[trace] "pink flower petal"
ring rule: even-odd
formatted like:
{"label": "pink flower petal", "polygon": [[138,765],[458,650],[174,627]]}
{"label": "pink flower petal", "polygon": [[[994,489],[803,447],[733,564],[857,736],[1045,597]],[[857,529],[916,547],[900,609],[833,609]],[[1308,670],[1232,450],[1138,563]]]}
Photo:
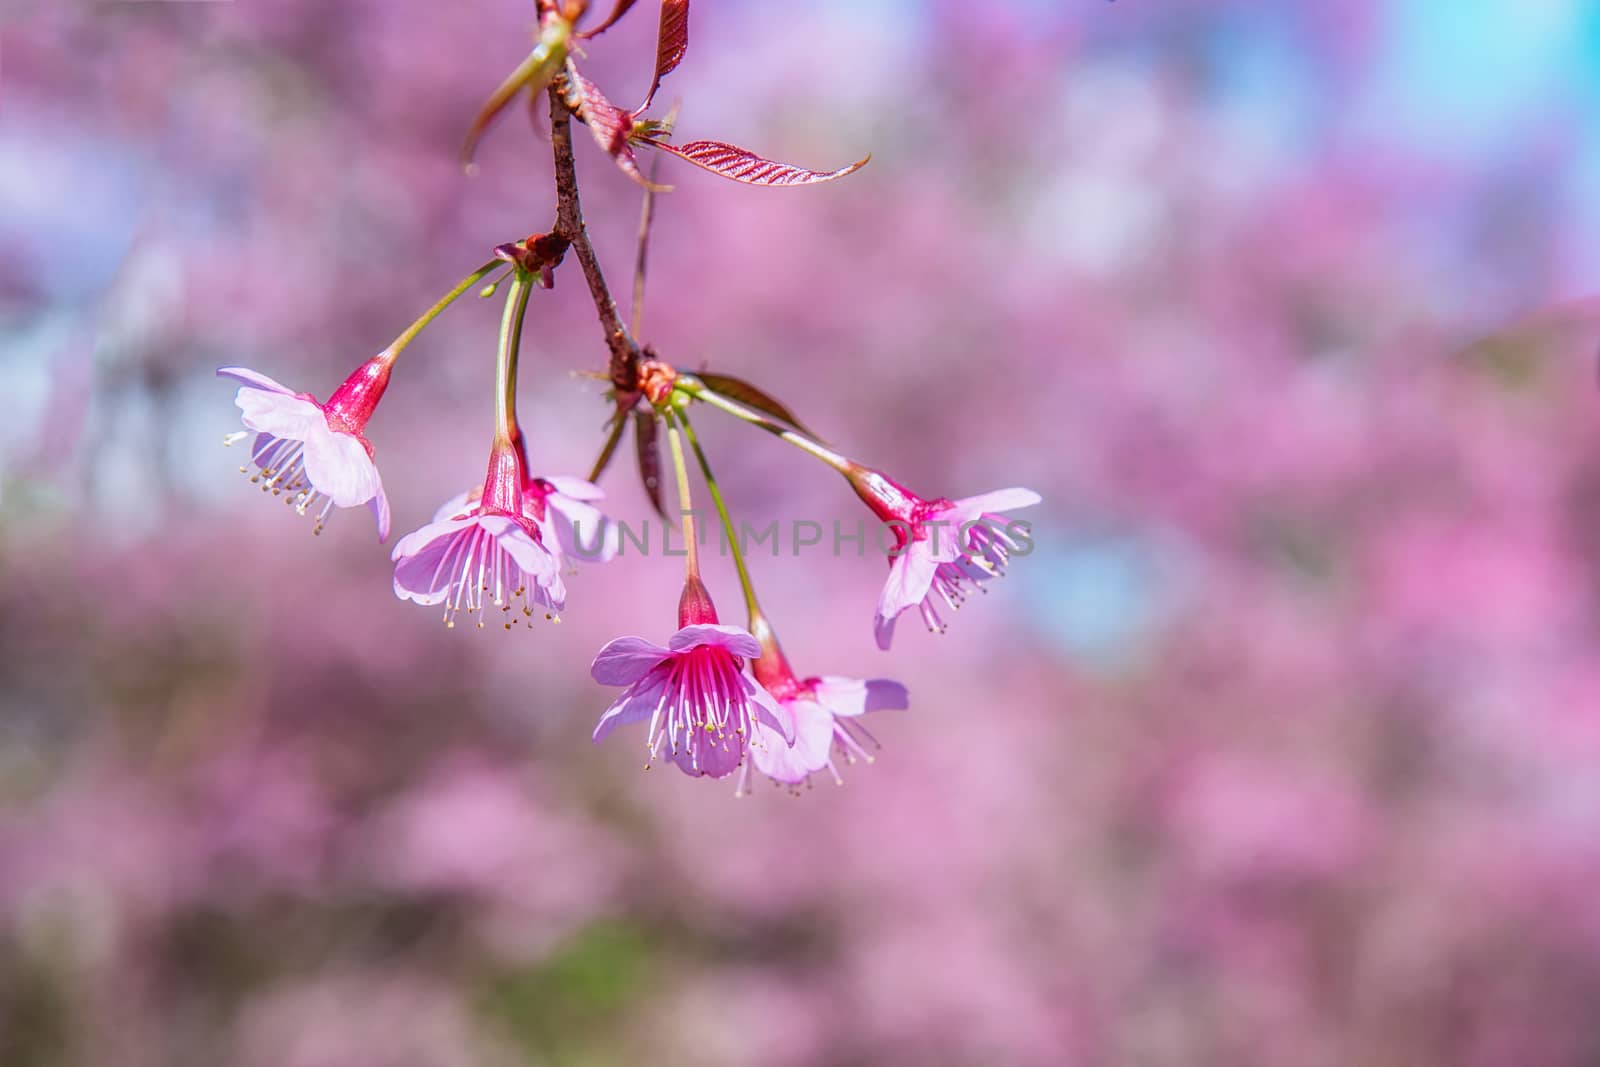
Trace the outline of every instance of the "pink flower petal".
{"label": "pink flower petal", "polygon": [[[382,491],[380,476],[363,443],[353,435],[329,430],[324,420],[321,425],[312,428],[305,437],[304,460],[307,477],[314,488],[332,499],[337,507],[352,507],[365,503]],[[312,406],[320,420],[321,411]]]}
{"label": "pink flower petal", "polygon": [[560,613],[565,607],[566,588],[558,566],[553,566],[546,576],[537,577],[534,595],[534,599],[543,603],[554,613]]}
{"label": "pink flower petal", "polygon": [[755,725],[750,745],[750,757],[756,769],[775,780],[789,784],[799,784],[809,776],[811,770],[804,766],[802,755],[786,742],[779,732],[758,720]]}
{"label": "pink flower petal", "polygon": [[812,701],[794,701],[786,704],[796,721],[795,739],[792,745],[788,744],[778,732],[759,721],[750,748],[750,755],[757,769],[768,776],[789,784],[798,784],[826,765],[834,732],[834,717],[824,708]]}
{"label": "pink flower petal", "polygon": [[[927,541],[913,541],[906,550],[892,561],[889,577],[881,594],[877,612],[878,625],[875,630],[880,648],[887,649],[892,638],[892,625],[885,626],[907,609],[921,602],[929,592],[938,563]],[[955,538],[952,534],[944,538],[953,549]]]}
{"label": "pink flower petal", "polygon": [[377,493],[367,503],[377,522],[380,543],[385,542],[390,532],[391,516],[390,505],[380,483]]}
{"label": "pink flower petal", "polygon": [[740,674],[739,679],[746,691],[754,714],[753,721],[765,723],[783,736],[786,744],[793,744],[796,736],[796,723],[788,705],[781,705],[763,688]]}
{"label": "pink flower petal", "polygon": [[294,391],[266,376],[247,368],[239,367],[226,367],[217,369],[217,375],[232,378],[248,386],[274,393],[295,396]]}
{"label": "pink flower petal", "polygon": [[891,648],[895,626],[896,617],[886,617],[880,614],[874,618],[874,636],[876,643],[880,649],[886,651]]}
{"label": "pink flower petal", "polygon": [[393,549],[391,557],[395,563],[394,588],[397,597],[425,605],[437,604],[444,600],[452,580],[458,573],[458,567],[441,568],[441,564],[458,537],[470,536],[469,527],[475,526],[474,520],[450,520],[430,524],[402,538]]}
{"label": "pink flower petal", "polygon": [[473,491],[465,491],[449,499],[436,510],[431,521],[436,523],[465,515],[468,510],[468,503]]}
{"label": "pink flower petal", "polygon": [[724,624],[696,624],[681,628],[669,638],[668,647],[673,651],[682,652],[701,645],[720,646],[735,655],[753,659],[760,655],[760,645],[752,635],[742,628]]}
{"label": "pink flower petal", "polygon": [[280,438],[303,441],[312,432],[319,429],[326,431],[326,420],[321,408],[310,401],[293,395],[246,386],[239,389],[236,396],[236,402],[242,413],[242,421],[249,429],[268,433]]}
{"label": "pink flower petal", "polygon": [[620,531],[600,510],[592,505],[558,493],[548,496],[546,503],[557,516],[552,523],[556,540],[564,553],[577,559],[596,562],[608,562],[617,555],[620,545]]}
{"label": "pink flower petal", "polygon": [[886,679],[861,680],[836,676],[825,676],[814,680],[813,687],[817,702],[836,715],[852,717],[879,710],[902,710],[909,707],[909,693],[901,683]]}
{"label": "pink flower petal", "polygon": [[631,685],[645,675],[650,669],[671,657],[673,653],[666,648],[639,637],[625,636],[613,640],[601,649],[591,665],[591,676],[597,683],[605,685]]}
{"label": "pink flower petal", "polygon": [[960,513],[968,521],[983,514],[999,512],[1036,505],[1040,503],[1042,499],[1038,493],[1024,488],[1007,488],[956,501],[952,511]]}
{"label": "pink flower petal", "polygon": [[663,670],[659,676],[646,680],[623,692],[603,713],[592,734],[592,740],[596,743],[603,741],[617,726],[649,721],[660,701],[667,682],[667,673]]}
{"label": "pink flower petal", "polygon": [[691,743],[680,746],[670,757],[686,774],[716,778],[725,777],[737,770],[743,759],[743,742],[730,737],[720,739],[696,738]]}
{"label": "pink flower petal", "polygon": [[479,516],[474,520],[493,536],[499,545],[524,572],[534,577],[541,585],[552,579],[559,581],[556,562],[549,550],[534,540],[520,524],[506,515],[493,514]]}
{"label": "pink flower petal", "polygon": [[583,479],[571,476],[552,476],[545,479],[553,486],[558,494],[579,501],[591,501],[603,499],[605,495],[603,489],[593,483]]}

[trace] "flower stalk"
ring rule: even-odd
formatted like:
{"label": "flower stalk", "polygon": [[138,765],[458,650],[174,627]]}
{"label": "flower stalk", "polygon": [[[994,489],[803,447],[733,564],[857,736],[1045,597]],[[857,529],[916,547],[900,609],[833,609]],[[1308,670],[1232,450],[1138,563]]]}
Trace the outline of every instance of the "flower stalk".
{"label": "flower stalk", "polygon": [[678,375],[674,388],[683,394],[705,402],[743,421],[767,431],[831,467],[842,474],[848,475],[854,463],[811,438],[756,410],[711,389],[696,377],[687,373]]}
{"label": "flower stalk", "polygon": [[673,412],[673,417],[681,426],[684,435],[689,443],[713,501],[730,548],[751,622],[751,632],[755,632],[758,619],[764,621],[734,525],[717,481],[684,409],[680,407]]}
{"label": "flower stalk", "polygon": [[496,375],[496,439],[515,442],[521,439],[516,417],[516,388],[521,336],[533,280],[532,276],[518,268],[506,299],[499,336]]}
{"label": "flower stalk", "polygon": [[398,356],[431,322],[460,297],[473,288],[502,264],[502,260],[496,259],[484,264],[466,277],[442,297],[399,335],[379,356],[391,365]]}
{"label": "flower stalk", "polygon": [[677,417],[669,408],[664,415],[673,462],[682,518],[682,533],[685,544],[685,584],[679,602],[679,627],[703,624],[717,624],[719,620],[709,592],[702,580],[699,567],[698,540],[687,469]]}
{"label": "flower stalk", "polygon": [[682,529],[686,550],[686,576],[693,579],[699,579],[698,548],[688,473],[677,416],[670,412],[666,416],[667,431],[674,467],[676,483],[680,504]]}

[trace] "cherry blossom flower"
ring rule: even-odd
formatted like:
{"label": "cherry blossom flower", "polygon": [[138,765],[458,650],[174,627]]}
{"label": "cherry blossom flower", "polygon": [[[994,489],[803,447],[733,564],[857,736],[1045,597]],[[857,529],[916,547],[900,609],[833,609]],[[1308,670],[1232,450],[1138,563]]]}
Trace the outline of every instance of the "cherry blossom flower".
{"label": "cherry blossom flower", "polygon": [[[594,502],[604,499],[604,491],[592,482],[572,476],[555,475],[547,477],[530,477],[523,486],[523,515],[537,525],[544,545],[556,558],[564,571],[571,572],[571,561],[608,562],[616,557],[619,546],[619,529]],[[439,522],[464,514],[481,498],[482,490],[480,486],[451,498],[435,512],[432,522]]]}
{"label": "cherry blossom flower", "polygon": [[855,465],[845,473],[860,498],[894,530],[899,544],[890,555],[890,574],[879,600],[873,627],[879,648],[890,649],[897,616],[915,606],[932,633],[948,629],[938,605],[957,611],[973,589],[982,590],[982,583],[1005,574],[1012,553],[1030,551],[1032,543],[1028,525],[1002,519],[998,513],[1039,503],[1042,497],[1029,489],[1009,488],[958,500],[920,498],[881,473]]}
{"label": "cherry blossom flower", "polygon": [[445,624],[452,627],[459,612],[477,616],[479,629],[484,627],[490,605],[501,608],[506,630],[519,620],[512,608],[521,601],[521,616],[531,618],[539,607],[553,620],[565,606],[565,588],[558,556],[546,542],[542,526],[546,514],[543,500],[529,500],[522,487],[526,480],[519,448],[503,437],[495,442],[483,488],[450,501],[426,525],[401,539],[393,549],[395,595],[425,605],[443,604]]}
{"label": "cherry blossom flower", "polygon": [[[766,688],[795,721],[795,742],[787,747],[761,723],[757,723],[749,751],[756,770],[779,783],[795,786],[807,781],[811,774],[826,770],[838,784],[844,783],[834,759],[853,764],[858,759],[870,764],[876,760],[866,747],[877,742],[858,721],[866,712],[907,709],[910,695],[902,684],[886,679],[861,680],[837,676],[813,677],[802,681],[791,678],[789,687]],[[748,792],[749,765],[741,777],[740,792]]]}
{"label": "cherry blossom flower", "polygon": [[315,534],[321,532],[333,509],[367,505],[376,517],[380,542],[387,538],[390,525],[390,509],[364,428],[387,386],[393,356],[382,355],[367,361],[322,405],[311,394],[295,392],[268,377],[243,367],[221,367],[217,374],[242,382],[235,398],[247,430],[228,435],[224,442],[231,445],[254,435],[249,463],[239,468],[265,491],[284,498],[299,514],[313,516]]}
{"label": "cherry blossom flower", "polygon": [[795,741],[795,724],[789,712],[778,705],[769,694],[743,673],[744,660],[760,655],[760,645],[748,631],[719,623],[702,586],[693,578],[685,591],[684,604],[695,602],[695,610],[680,609],[680,629],[662,646],[638,637],[620,637],[608,643],[594,659],[590,673],[598,684],[626,687],[599,719],[592,738],[598,743],[619,725],[648,721],[646,740],[650,759],[669,758],[688,775],[723,778],[739,768],[759,726],[766,728],[760,743],[787,746]]}
{"label": "cherry blossom flower", "polygon": [[542,491],[547,508],[541,528],[545,533],[545,540],[562,559],[577,559],[589,562],[610,562],[619,552],[620,530],[593,502],[604,499],[604,491],[593,483],[577,477],[556,475],[532,480],[528,488],[530,494]]}

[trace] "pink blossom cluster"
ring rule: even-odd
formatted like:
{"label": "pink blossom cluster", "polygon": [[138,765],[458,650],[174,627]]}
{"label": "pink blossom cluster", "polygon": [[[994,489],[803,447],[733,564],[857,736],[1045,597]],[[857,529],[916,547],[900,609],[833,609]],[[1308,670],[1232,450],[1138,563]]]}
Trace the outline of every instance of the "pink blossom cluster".
{"label": "pink blossom cluster", "polygon": [[[886,559],[748,559],[795,670],[822,712],[793,703],[794,747],[751,704],[759,747],[723,783],[762,779],[762,751],[813,762],[829,721],[879,762],[803,799],[739,804],[680,775],[642,774],[649,718],[588,743],[609,696],[582,668],[620,633],[670,652],[681,574],[657,559],[585,565],[586,517],[558,631],[534,593],[483,617],[536,622],[539,641],[439,634],[445,607],[380,595],[396,566],[341,520],[316,540],[248,500],[214,448],[240,415],[219,400],[214,367],[248,363],[297,389],[335,386],[329,353],[368,353],[432,300],[439,276],[542,208],[549,144],[511,136],[521,99],[480,143],[470,182],[456,161],[462,127],[496,77],[462,57],[520,60],[533,7],[268,0],[228,4],[12,4],[0,33],[0,376],[10,408],[0,432],[0,1063],[468,1066],[591,1063],[1006,1065],[1431,1063],[1580,1067],[1593,1059],[1600,944],[1597,417],[1594,290],[1581,5],[1451,12],[1432,2],[1199,3],[695,5],[695,50],[656,98],[683,91],[687,124],[800,160],[871,143],[874,162],[850,180],[792,193],[737,189],[664,157],[650,265],[649,340],[679,364],[743,374],[931,500],[1015,481],[1046,497],[1050,526],[1014,583],[963,580],[959,632],[935,641],[910,632],[922,602],[900,614],[891,671],[874,647]],[[467,514],[491,444],[486,379],[498,318],[458,308],[408,349],[366,435],[400,533]],[[586,379],[601,342],[569,251],[554,296],[534,291],[520,411],[533,472],[589,474],[599,410]],[[862,515],[835,478],[696,401],[688,416],[741,515]],[[606,267],[629,264],[640,188],[582,142],[585,214]],[[658,24],[639,4],[578,62],[615,100],[645,97]],[[916,716],[841,715],[898,690],[830,683],[885,674],[914,683]],[[647,491],[611,470],[594,505],[615,518],[650,508]],[[730,651],[776,706],[791,693],[761,658]],[[736,574],[706,550],[701,580],[730,609]],[[1513,122],[1483,102],[1522,91],[1545,101]],[[1414,125],[1444,105],[1468,112],[1461,127]]]}
{"label": "pink blossom cluster", "polygon": [[[508,630],[538,614],[555,621],[567,603],[565,576],[579,557],[607,561],[617,554],[617,533],[596,505],[605,495],[595,483],[630,420],[634,425],[646,487],[659,480],[658,423],[670,436],[686,543],[697,540],[682,435],[687,435],[736,555],[737,537],[707,457],[689,424],[688,408],[698,402],[773,433],[837,470],[896,537],[873,628],[879,648],[890,649],[897,618],[914,607],[934,633],[974,590],[1005,573],[1013,553],[1030,545],[998,513],[1039,503],[1038,493],[1015,488],[957,501],[920,498],[886,475],[845,458],[814,439],[783,404],[750,383],[718,373],[682,374],[622,330],[580,214],[569,132],[573,118],[586,125],[623,172],[647,189],[634,298],[638,319],[654,184],[639,171],[635,148],[656,148],[746,185],[813,185],[848,175],[865,163],[823,173],[776,163],[722,142],[669,143],[673,123],[640,118],[687,51],[689,0],[662,0],[653,81],[643,103],[632,112],[618,108],[576,67],[577,42],[603,34],[633,6],[625,0],[594,28],[579,31],[586,3],[540,0],[538,39],[528,57],[495,91],[470,127],[465,152],[469,159],[483,130],[514,98],[548,91],[556,136],[556,227],[495,248],[496,258],[470,275],[379,354],[363,364],[323,403],[246,367],[226,367],[217,372],[241,383],[236,396],[246,430],[228,436],[229,445],[249,439],[250,460],[239,469],[263,490],[315,519],[318,534],[335,508],[370,507],[382,542],[389,535],[390,507],[366,432],[401,354],[447,306],[496,271],[483,296],[507,288],[496,364],[494,433],[484,481],[441,506],[429,523],[398,540],[392,553],[396,597],[442,610],[448,627],[464,612],[481,629],[494,617]],[[595,682],[624,689],[593,730],[596,743],[620,725],[645,723],[649,759],[668,758],[688,775],[723,778],[752,765],[775,781],[795,786],[824,769],[841,781],[835,761],[871,760],[871,735],[855,721],[869,711],[908,706],[907,690],[895,681],[795,676],[760,608],[744,560],[737,562],[751,628],[721,624],[691,549],[675,632],[664,647],[634,636],[615,639],[599,651],[590,670]],[[607,337],[613,428],[589,479],[535,475],[517,412],[519,359],[531,290],[554,288],[554,272],[574,245]]]}

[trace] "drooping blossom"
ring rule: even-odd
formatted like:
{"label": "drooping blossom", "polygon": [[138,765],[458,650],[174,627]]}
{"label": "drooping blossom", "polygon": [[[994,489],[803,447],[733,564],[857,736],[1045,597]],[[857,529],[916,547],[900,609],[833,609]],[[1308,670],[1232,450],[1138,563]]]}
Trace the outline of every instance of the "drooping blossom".
{"label": "drooping blossom", "polygon": [[765,727],[760,743],[788,746],[796,739],[793,718],[743,672],[744,661],[760,654],[760,645],[748,631],[720,623],[699,579],[691,578],[680,606],[680,629],[662,646],[638,637],[620,637],[610,642],[596,655],[590,674],[599,684],[625,687],[601,717],[592,736],[599,743],[617,726],[648,721],[646,740],[650,759],[669,758],[689,776],[724,777],[739,769],[747,749],[756,742],[757,727]]}
{"label": "drooping blossom", "polygon": [[366,362],[339,387],[324,405],[307,393],[298,393],[263,375],[243,367],[220,368],[217,374],[242,382],[235,398],[247,430],[228,435],[225,441],[230,446],[254,434],[249,463],[240,467],[263,491],[284,498],[299,514],[313,516],[315,533],[320,533],[333,509],[367,505],[376,517],[380,542],[388,537],[391,512],[364,428],[387,386],[393,357],[385,353]]}
{"label": "drooping blossom", "polygon": [[479,629],[484,627],[491,605],[501,609],[506,630],[519,620],[513,609],[520,600],[520,616],[530,618],[540,609],[552,619],[564,608],[565,589],[558,557],[546,541],[542,525],[547,519],[544,499],[530,499],[522,490],[526,480],[520,449],[508,439],[496,438],[483,488],[448,502],[428,524],[399,540],[393,552],[395,594],[423,605],[444,605],[445,624],[452,627],[459,612],[477,616]]}
{"label": "drooping blossom", "polygon": [[[523,514],[538,526],[543,544],[554,555],[564,571],[570,571],[572,561],[608,562],[616,556],[619,545],[619,529],[594,502],[604,499],[604,491],[592,482],[571,476],[528,477],[523,488]],[[435,512],[432,522],[439,522],[465,514],[482,496],[480,486],[451,498]]]}
{"label": "drooping blossom", "polygon": [[959,609],[973,589],[981,589],[984,582],[1004,575],[1012,553],[1032,550],[1029,526],[1002,518],[998,513],[1039,503],[1042,497],[1029,489],[1009,488],[958,500],[921,498],[880,472],[853,465],[845,474],[858,495],[893,530],[897,543],[889,558],[890,574],[881,594],[873,628],[879,648],[889,649],[898,615],[916,606],[931,632],[943,632],[948,625],[940,611],[940,603],[952,610]]}
{"label": "drooping blossom", "polygon": [[[795,721],[795,744],[786,746],[762,724],[757,722],[750,749],[751,761],[757,771],[782,784],[797,786],[814,774],[826,769],[838,785],[844,783],[834,760],[875,762],[866,745],[876,746],[876,740],[858,721],[866,712],[907,709],[910,695],[902,684],[888,679],[859,680],[835,675],[797,679],[765,619],[758,616],[750,626],[763,651],[752,663],[752,671],[759,683]],[[749,763],[741,774],[740,793],[748,792]]]}

